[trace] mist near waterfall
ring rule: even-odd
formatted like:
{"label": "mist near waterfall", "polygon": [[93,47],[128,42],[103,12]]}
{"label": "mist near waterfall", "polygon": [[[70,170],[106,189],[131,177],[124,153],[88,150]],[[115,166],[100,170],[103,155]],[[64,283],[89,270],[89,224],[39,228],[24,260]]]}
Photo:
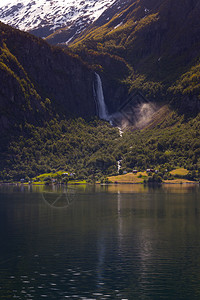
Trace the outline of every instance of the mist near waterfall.
{"label": "mist near waterfall", "polygon": [[127,111],[126,107],[124,110],[114,113],[113,114],[109,116],[109,118],[111,125],[116,126],[122,129],[123,130],[128,127],[131,127],[137,129],[141,129],[148,125],[153,119],[153,117],[158,108],[154,103],[148,103],[144,102],[146,103],[139,103],[135,106],[132,105]]}
{"label": "mist near waterfall", "polygon": [[109,121],[112,126],[115,126],[123,130],[128,127],[131,127],[137,129],[141,129],[148,125],[153,119],[154,113],[158,110],[157,106],[153,103],[147,102],[145,98],[139,94],[132,95],[127,101],[126,100],[120,109],[114,113],[110,114],[109,113],[105,102],[101,77],[95,71],[94,90],[94,97],[96,105],[97,113],[99,118],[104,120]]}
{"label": "mist near waterfall", "polygon": [[141,104],[135,108],[135,121],[133,126],[139,129],[141,129],[143,128],[151,122],[154,114],[158,109],[155,104],[151,103],[144,103],[142,104]]}

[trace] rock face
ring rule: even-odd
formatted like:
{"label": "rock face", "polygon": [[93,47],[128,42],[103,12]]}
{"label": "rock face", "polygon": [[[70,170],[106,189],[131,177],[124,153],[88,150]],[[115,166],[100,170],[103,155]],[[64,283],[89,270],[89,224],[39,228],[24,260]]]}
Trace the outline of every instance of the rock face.
{"label": "rock face", "polygon": [[94,73],[76,56],[69,53],[61,49],[51,47],[44,41],[0,23],[0,120],[0,125],[1,129],[8,129],[18,124],[22,124],[25,122],[36,123],[40,123],[57,115],[68,118],[81,116],[87,118],[96,114],[96,111],[93,92]]}
{"label": "rock face", "polygon": [[[107,53],[102,53],[96,54],[91,52],[87,53],[87,51],[81,54],[83,59],[89,63],[95,69],[97,67],[96,72],[100,75],[102,83],[104,96],[107,108],[108,108],[108,113],[111,114],[117,111],[122,103],[127,99],[129,95],[129,91],[127,85],[122,82],[123,78],[129,75],[129,69],[126,64],[124,60],[116,56],[110,55]],[[97,68],[100,66],[100,69]]]}

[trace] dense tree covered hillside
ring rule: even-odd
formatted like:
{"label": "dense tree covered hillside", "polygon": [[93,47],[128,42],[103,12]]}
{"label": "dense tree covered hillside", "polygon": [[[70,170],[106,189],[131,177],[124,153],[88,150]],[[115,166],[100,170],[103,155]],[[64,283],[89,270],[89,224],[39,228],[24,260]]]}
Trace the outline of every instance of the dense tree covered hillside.
{"label": "dense tree covered hillside", "polygon": [[200,115],[188,121],[174,112],[165,108],[165,116],[160,121],[158,116],[147,128],[140,130],[126,130],[121,137],[117,128],[111,127],[109,123],[95,119],[89,122],[79,119],[64,121],[51,120],[42,127],[35,127],[28,122],[17,138],[12,137],[8,149],[2,153],[0,162],[1,170],[0,176],[1,180],[18,180],[21,178],[32,178],[43,173],[63,171],[72,172],[76,173],[77,178],[89,180],[100,179],[105,176],[118,174],[117,163],[120,159],[121,163],[122,171],[143,170],[147,168],[153,168],[161,171],[164,169],[172,170],[176,167],[183,167],[189,170],[196,170],[195,179],[199,179],[200,163]]}

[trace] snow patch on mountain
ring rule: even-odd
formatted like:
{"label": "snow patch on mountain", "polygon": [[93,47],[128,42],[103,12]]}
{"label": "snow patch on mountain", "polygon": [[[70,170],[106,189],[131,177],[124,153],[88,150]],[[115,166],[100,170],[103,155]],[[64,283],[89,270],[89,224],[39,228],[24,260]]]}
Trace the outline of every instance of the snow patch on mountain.
{"label": "snow patch on mountain", "polygon": [[[115,2],[115,0],[4,0],[0,2],[0,21],[12,26],[21,30],[35,32],[39,31],[37,35],[44,37],[54,32],[60,28],[69,27],[76,25],[76,29],[79,33],[87,27],[90,24],[96,20],[105,10]],[[41,31],[42,28],[45,28],[45,30]]]}

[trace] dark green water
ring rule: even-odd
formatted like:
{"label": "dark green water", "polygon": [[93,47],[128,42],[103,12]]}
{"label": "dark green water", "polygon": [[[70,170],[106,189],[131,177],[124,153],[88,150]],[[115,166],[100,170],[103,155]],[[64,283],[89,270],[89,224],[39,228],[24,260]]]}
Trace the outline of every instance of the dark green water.
{"label": "dark green water", "polygon": [[78,187],[70,190],[53,190],[42,187],[0,187],[0,299],[32,299],[36,300],[45,299],[134,299],[200,299],[200,186],[187,185],[177,186],[173,185],[157,188],[146,188],[141,185]]}

